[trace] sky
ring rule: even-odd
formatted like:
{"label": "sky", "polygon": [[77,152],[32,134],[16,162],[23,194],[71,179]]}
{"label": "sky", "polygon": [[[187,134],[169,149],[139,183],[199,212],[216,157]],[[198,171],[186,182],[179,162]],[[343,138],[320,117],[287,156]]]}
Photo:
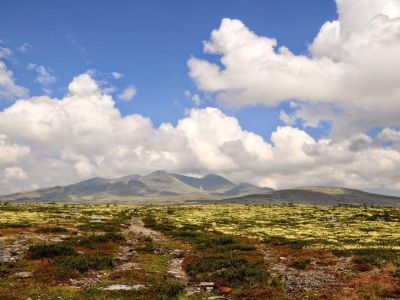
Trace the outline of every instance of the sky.
{"label": "sky", "polygon": [[395,195],[400,195],[400,68],[400,0],[363,0],[197,1],[39,1],[3,0],[0,7],[0,194],[70,183],[97,176],[112,178],[134,173],[144,174],[159,169],[196,176],[218,173],[236,182],[245,182],[277,188],[305,185],[336,185]]}

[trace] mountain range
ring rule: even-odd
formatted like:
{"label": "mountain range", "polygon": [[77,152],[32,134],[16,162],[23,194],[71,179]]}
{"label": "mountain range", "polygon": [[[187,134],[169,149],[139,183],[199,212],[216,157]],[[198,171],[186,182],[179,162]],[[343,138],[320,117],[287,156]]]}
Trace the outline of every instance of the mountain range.
{"label": "mountain range", "polygon": [[209,200],[243,196],[253,194],[264,194],[272,191],[272,188],[258,187],[248,183],[235,184],[223,177],[214,174],[210,174],[200,178],[171,173],[164,171],[157,171],[144,176],[135,174],[115,179],[108,179],[97,177],[73,184],[65,186],[57,186],[3,196],[0,196],[0,201],[34,202],[38,201],[53,202],[132,202],[138,203],[159,202],[181,202],[185,200]]}
{"label": "mountain range", "polygon": [[276,190],[266,187],[260,187],[247,183],[236,184],[219,175],[210,174],[200,178],[165,172],[161,170],[143,176],[135,174],[113,179],[108,179],[97,177],[66,186],[57,186],[8,195],[0,196],[0,201],[19,202],[51,202],[96,203],[113,202],[143,204],[199,203],[269,203],[273,204],[284,203],[326,205],[357,205],[400,206],[400,197],[375,194],[357,190],[338,187],[318,186],[299,187],[281,190]]}

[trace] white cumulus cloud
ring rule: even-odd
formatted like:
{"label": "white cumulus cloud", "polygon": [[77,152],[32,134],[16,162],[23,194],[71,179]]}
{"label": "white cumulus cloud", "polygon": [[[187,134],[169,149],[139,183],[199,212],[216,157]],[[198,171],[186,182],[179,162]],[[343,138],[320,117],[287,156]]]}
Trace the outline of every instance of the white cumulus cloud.
{"label": "white cumulus cloud", "polygon": [[24,97],[28,95],[28,90],[25,88],[16,84],[14,76],[12,71],[8,69],[5,63],[1,61],[0,62],[0,99],[4,99],[8,100],[20,97]]}
{"label": "white cumulus cloud", "polygon": [[203,59],[191,58],[188,62],[190,74],[200,90],[217,94],[219,100],[235,106],[262,104],[273,106],[292,99],[300,100],[308,105],[305,109],[312,109],[315,104],[324,104],[330,106],[331,115],[326,117],[334,121],[334,126],[339,127],[342,132],[349,128],[353,127],[360,131],[379,126],[398,126],[400,111],[400,29],[400,2],[396,0],[381,1],[377,0],[337,0],[339,19],[325,23],[309,47],[309,55],[295,55],[285,46],[278,47],[275,38],[257,35],[238,19],[223,19],[219,28],[212,31],[210,40],[204,43],[204,52],[221,56],[220,65]]}
{"label": "white cumulus cloud", "polygon": [[129,101],[133,99],[137,93],[137,89],[133,85],[129,85],[118,95],[119,99],[126,101]]}

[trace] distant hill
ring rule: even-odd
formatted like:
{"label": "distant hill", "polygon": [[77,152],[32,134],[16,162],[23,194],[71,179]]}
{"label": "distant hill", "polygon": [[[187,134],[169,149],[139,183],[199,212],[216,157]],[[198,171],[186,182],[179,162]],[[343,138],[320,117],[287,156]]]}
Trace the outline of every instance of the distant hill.
{"label": "distant hill", "polygon": [[38,201],[51,202],[106,202],[157,203],[183,202],[187,200],[214,200],[229,197],[263,193],[272,191],[268,188],[262,188],[246,183],[237,185],[219,175],[211,174],[199,178],[170,173],[160,170],[144,176],[141,176],[136,174],[114,179],[108,179],[97,177],[73,184],[65,186],[58,186],[2,196],[0,196],[0,201],[34,202]]}
{"label": "distant hill", "polygon": [[278,190],[272,191],[268,193],[248,195],[236,197],[230,197],[217,202],[220,203],[244,203],[267,204],[276,204],[287,203],[300,204],[323,205],[358,205],[374,205],[381,206],[400,207],[400,197],[389,196],[370,193],[359,190],[336,187],[316,186],[310,186],[308,187],[299,187],[291,189]]}

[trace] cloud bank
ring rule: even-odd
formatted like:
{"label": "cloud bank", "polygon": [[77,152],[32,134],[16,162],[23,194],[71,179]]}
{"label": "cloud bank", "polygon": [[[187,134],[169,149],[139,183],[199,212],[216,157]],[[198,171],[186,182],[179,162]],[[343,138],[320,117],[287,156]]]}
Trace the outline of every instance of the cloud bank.
{"label": "cloud bank", "polygon": [[[271,142],[267,142],[261,136],[243,129],[236,118],[227,115],[217,108],[193,109],[174,126],[168,122],[156,128],[149,119],[137,114],[122,117],[111,96],[104,93],[90,75],[85,73],[74,78],[69,85],[67,94],[61,99],[55,99],[48,96],[35,97],[17,101],[0,113],[0,190],[5,193],[58,184],[65,184],[94,176],[115,177],[137,172],[144,173],[159,169],[190,174],[220,173],[236,181],[248,181],[276,188],[308,184],[331,184],[354,187],[371,188],[385,188],[400,192],[400,153],[396,145],[400,141],[400,132],[387,128],[374,140],[365,135],[357,135],[338,142],[327,139],[316,140],[304,131],[290,126],[279,127],[271,134]],[[392,146],[381,146],[389,140]]]}

